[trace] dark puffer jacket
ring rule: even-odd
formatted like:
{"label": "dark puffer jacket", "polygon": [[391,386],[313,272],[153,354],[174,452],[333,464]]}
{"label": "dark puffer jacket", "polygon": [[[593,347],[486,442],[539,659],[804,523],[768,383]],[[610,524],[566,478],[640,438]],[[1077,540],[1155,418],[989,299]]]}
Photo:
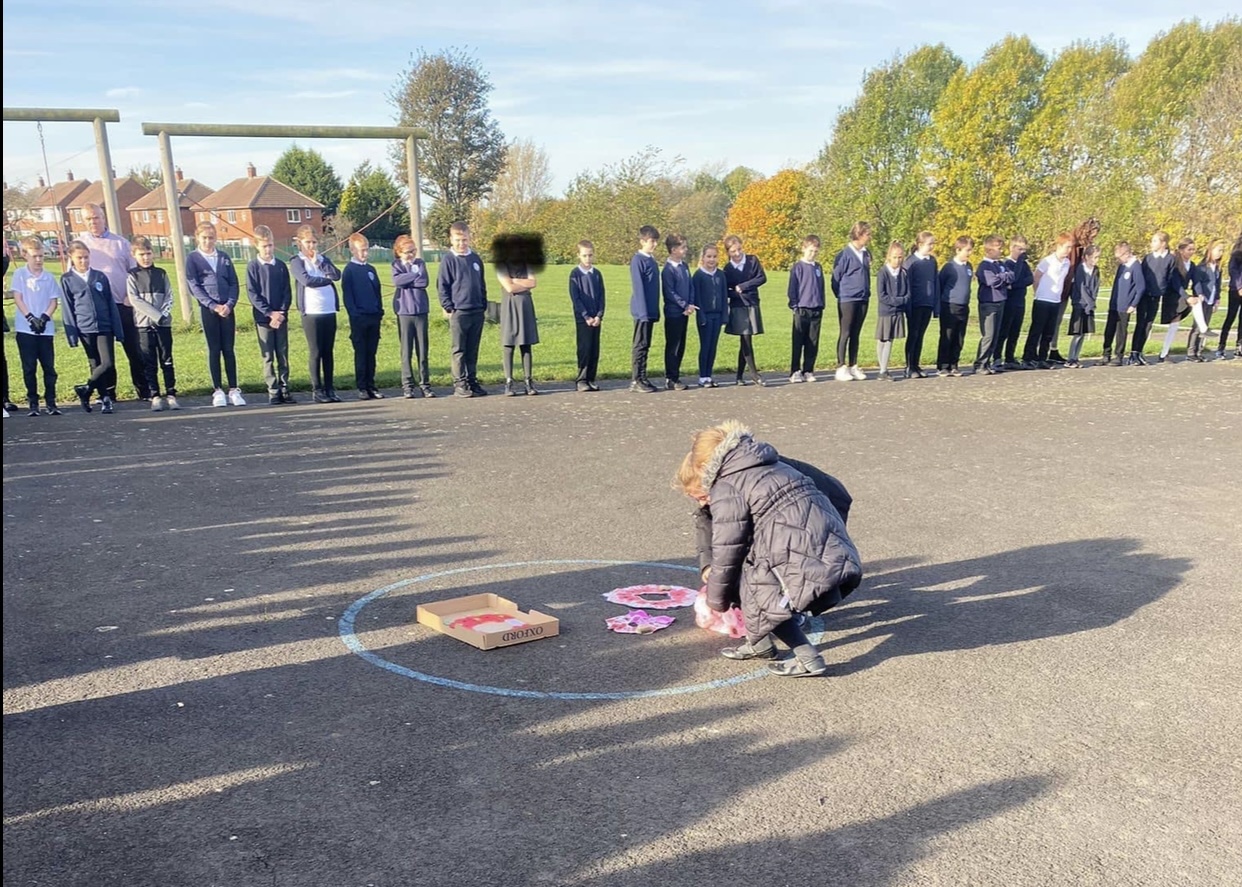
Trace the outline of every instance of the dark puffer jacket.
{"label": "dark puffer jacket", "polygon": [[712,571],[707,584],[709,606],[720,611],[739,601],[750,638],[763,637],[796,612],[820,613],[835,605],[859,585],[862,577],[861,560],[836,509],[812,480],[781,461],[772,445],[755,441],[746,427],[738,423],[727,423],[728,433],[702,470],[701,485],[709,493],[712,518]]}

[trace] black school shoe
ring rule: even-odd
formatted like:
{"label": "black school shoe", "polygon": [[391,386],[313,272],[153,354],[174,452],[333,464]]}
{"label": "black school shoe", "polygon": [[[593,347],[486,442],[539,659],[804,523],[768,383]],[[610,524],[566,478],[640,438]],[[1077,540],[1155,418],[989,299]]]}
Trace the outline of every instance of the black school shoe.
{"label": "black school shoe", "polygon": [[776,662],[769,665],[769,672],[775,676],[788,677],[820,677],[828,674],[828,668],[822,659],[818,659],[818,665],[809,666],[795,657]]}
{"label": "black school shoe", "polygon": [[424,398],[428,398],[428,399],[437,397],[435,391],[429,386],[423,386],[421,389]]}
{"label": "black school shoe", "polygon": [[739,646],[725,648],[720,651],[723,657],[733,660],[774,660],[778,657],[774,646],[770,646],[764,649],[756,650],[746,641]]}
{"label": "black school shoe", "polygon": [[88,384],[74,386],[75,393],[78,397],[82,408],[85,412],[91,412],[92,408],[90,402],[91,390]]}
{"label": "black school shoe", "polygon": [[114,411],[113,400],[109,397],[103,397],[102,402],[101,413],[106,414],[112,414]]}

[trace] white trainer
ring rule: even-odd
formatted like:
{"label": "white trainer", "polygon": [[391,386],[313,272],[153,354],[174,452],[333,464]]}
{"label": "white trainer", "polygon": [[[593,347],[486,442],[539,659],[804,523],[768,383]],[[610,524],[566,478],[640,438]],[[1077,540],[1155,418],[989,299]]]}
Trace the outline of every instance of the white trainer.
{"label": "white trainer", "polygon": [[856,365],[848,369],[853,379],[859,381],[867,380],[866,374]]}
{"label": "white trainer", "polygon": [[150,399],[152,413],[153,412],[159,412],[164,411],[165,407],[164,403],[161,397],[155,396]]}
{"label": "white trainer", "polygon": [[800,372],[795,372],[790,375],[789,382],[792,383],[802,383],[804,380],[803,374]]}
{"label": "white trainer", "polygon": [[228,407],[228,399],[226,393],[221,389],[218,388],[214,390],[212,397],[212,407]]}
{"label": "white trainer", "polygon": [[228,393],[228,397],[229,403],[233,406],[245,406],[246,402],[239,388],[232,388]]}
{"label": "white trainer", "polygon": [[167,406],[169,410],[180,410],[181,408],[175,396],[170,394],[166,398]]}
{"label": "white trainer", "polygon": [[845,382],[854,381],[854,377],[851,373],[849,367],[843,365],[835,371],[835,380]]}
{"label": "white trainer", "polygon": [[807,383],[812,383],[817,381],[816,375],[812,372],[808,372],[803,374],[803,381]]}

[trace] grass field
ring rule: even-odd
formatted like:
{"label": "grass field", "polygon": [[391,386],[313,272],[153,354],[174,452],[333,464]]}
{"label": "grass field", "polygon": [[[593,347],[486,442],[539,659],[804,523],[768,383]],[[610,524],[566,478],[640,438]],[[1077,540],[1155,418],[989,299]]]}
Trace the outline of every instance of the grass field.
{"label": "grass field", "polygon": [[[541,342],[533,349],[536,381],[569,381],[576,377],[575,325],[568,295],[568,278],[573,266],[548,266],[534,292]],[[628,266],[601,266],[608,298],[601,336],[600,379],[629,379],[632,324],[628,309],[630,290]],[[773,271],[761,291],[765,334],[755,338],[757,360],[763,373],[787,377],[791,350],[791,314],[786,305],[787,271]],[[204,341],[199,329],[178,324],[173,333],[179,392],[190,396],[211,393]],[[237,314],[238,335],[236,349],[240,386],[247,392],[264,392],[262,366],[248,304],[243,293]],[[400,388],[399,345],[395,319],[391,312],[385,315],[377,363],[377,382],[384,389]],[[432,383],[441,388],[450,386],[448,322],[437,309],[433,295],[430,340]],[[86,360],[79,349],[70,349],[58,331],[56,348],[61,400],[68,400],[72,385],[85,378]],[[480,351],[479,374],[484,385],[501,383],[499,327],[491,324],[485,330]],[[340,311],[336,350],[336,387],[343,392],[353,387],[353,355],[349,339],[348,316]],[[296,316],[289,336],[292,386],[302,391],[308,387],[306,343]],[[838,325],[831,303],[823,320],[818,364],[825,375],[834,367]],[[737,353],[737,338],[721,335],[715,377],[721,381],[733,379]],[[878,313],[873,303],[863,333],[858,363],[865,368],[876,366],[875,320]],[[4,337],[13,393],[18,401],[24,389],[14,337]],[[648,374],[658,384],[663,374],[663,324],[655,333]],[[690,329],[682,379],[696,380],[698,344],[694,329]],[[979,330],[972,313],[961,364],[971,364],[978,345]],[[118,347],[118,396],[133,397],[126,360]],[[925,340],[923,364],[934,366],[939,324],[933,320]],[[1097,316],[1097,335],[1089,338],[1082,352],[1085,358],[1100,356],[1104,314]],[[388,305],[392,289],[389,265],[377,264]],[[501,290],[489,265],[487,275],[489,296],[498,301]],[[60,275],[58,262],[47,262],[48,271]],[[1107,306],[1108,290],[1103,288],[1098,304]],[[1175,350],[1185,351],[1185,335],[1180,335]],[[1068,351],[1068,339],[1062,330],[1061,351]],[[11,320],[13,304],[6,300],[5,309]],[[428,266],[433,282],[439,265]],[[172,263],[162,263],[174,278]],[[901,361],[895,355],[892,364],[900,368]]]}

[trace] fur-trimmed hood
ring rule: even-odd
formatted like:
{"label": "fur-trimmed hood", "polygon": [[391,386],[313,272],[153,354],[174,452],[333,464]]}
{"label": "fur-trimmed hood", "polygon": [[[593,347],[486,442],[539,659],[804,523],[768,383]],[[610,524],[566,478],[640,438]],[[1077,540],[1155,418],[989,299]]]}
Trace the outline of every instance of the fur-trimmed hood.
{"label": "fur-trimmed hood", "polygon": [[726,435],[700,470],[700,487],[705,491],[709,491],[720,476],[727,460],[735,452],[746,457],[741,464],[730,466],[735,469],[761,464],[772,464],[778,460],[778,454],[770,444],[755,441],[750,428],[736,419],[721,423],[720,427]]}

